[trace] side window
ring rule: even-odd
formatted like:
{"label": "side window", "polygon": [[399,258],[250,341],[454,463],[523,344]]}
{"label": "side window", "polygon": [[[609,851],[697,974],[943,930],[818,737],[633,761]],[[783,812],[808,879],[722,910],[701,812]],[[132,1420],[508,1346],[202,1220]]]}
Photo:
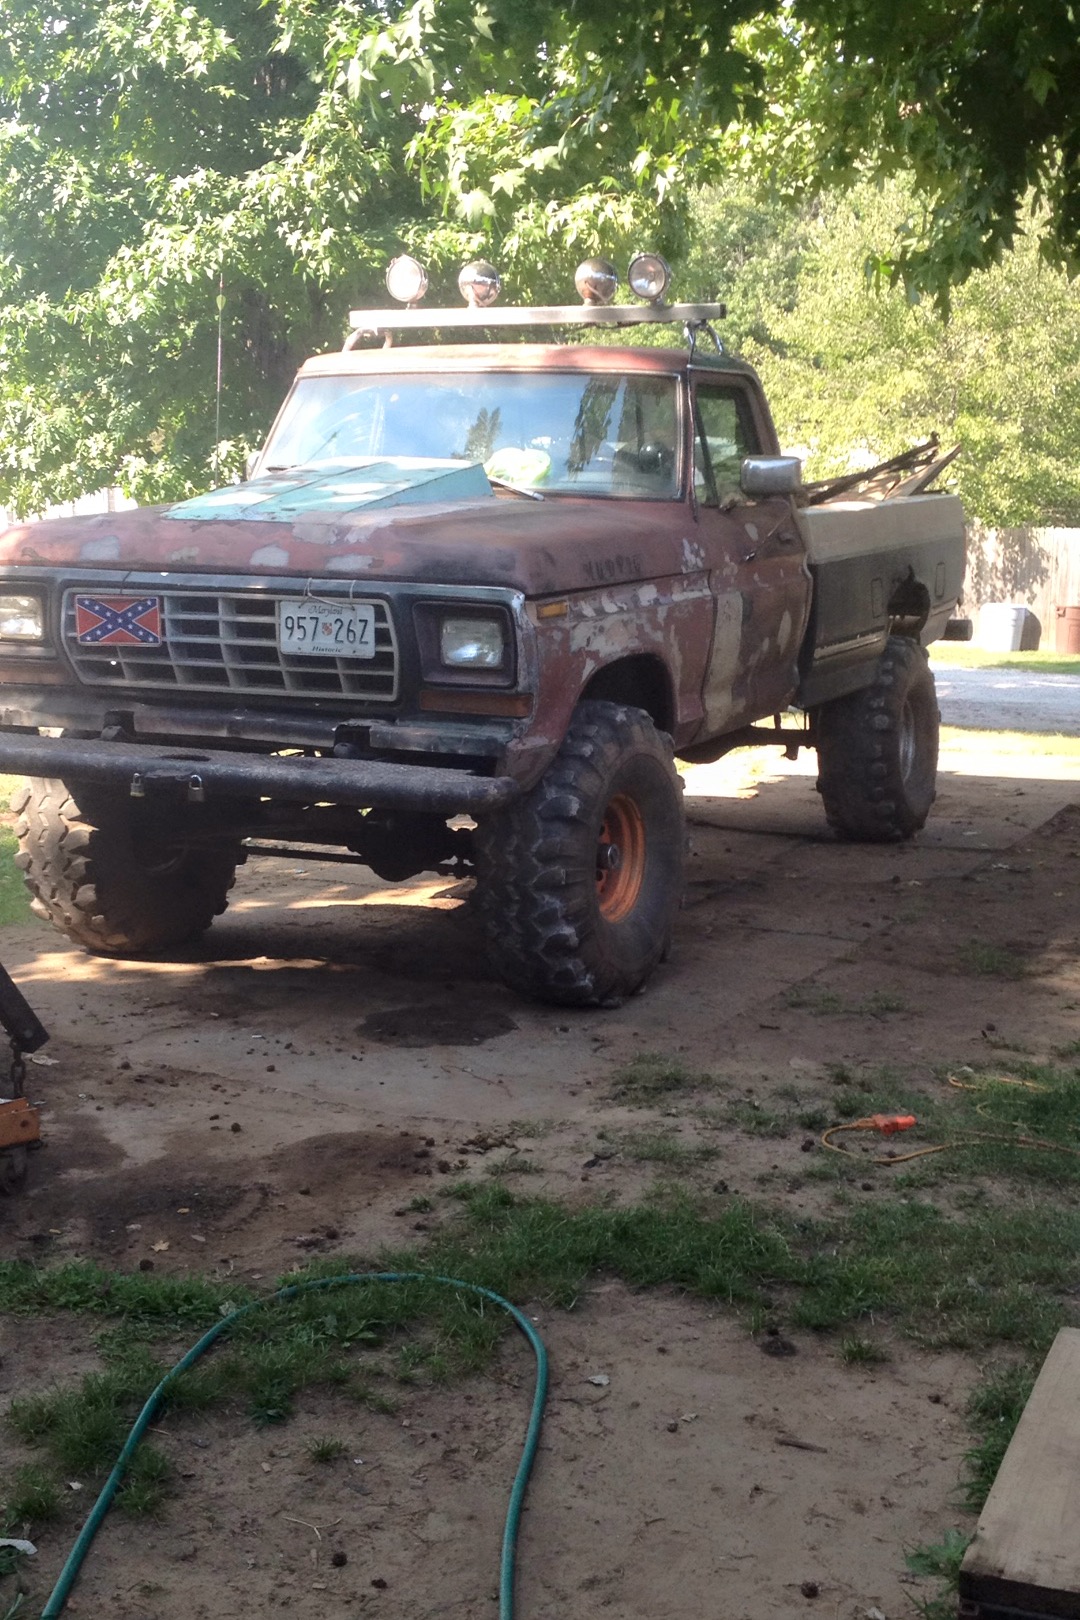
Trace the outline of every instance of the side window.
{"label": "side window", "polygon": [[721,506],[738,494],[741,463],[744,457],[757,453],[760,447],[745,393],[742,389],[699,386],[695,394],[695,449],[694,464],[695,490],[699,505]]}

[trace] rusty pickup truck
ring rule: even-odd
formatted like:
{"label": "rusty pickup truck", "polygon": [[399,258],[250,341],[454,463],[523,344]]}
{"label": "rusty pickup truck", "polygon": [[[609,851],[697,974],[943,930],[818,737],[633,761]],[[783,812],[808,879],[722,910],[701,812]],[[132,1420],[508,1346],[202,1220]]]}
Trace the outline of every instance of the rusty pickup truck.
{"label": "rusty pickup truck", "polygon": [[[719,305],[605,305],[588,282],[582,307],[358,311],[344,348],[305,363],[245,481],[171,506],[19,524],[0,536],[0,770],[30,778],[17,798],[19,861],[39,913],[91,951],[122,956],[164,951],[204,930],[225,907],[237,867],[251,850],[351,856],[393,882],[427,870],[473,876],[493,969],[521,993],[558,1004],[611,1005],[642,986],[667,952],[680,903],[685,841],[679,761],[706,762],[744,744],[817,749],[824,813],[840,838],[905,840],[922,827],[935,795],[938,711],[924,645],[947,631],[963,585],[965,524],[957,498],[928,489],[946,461],[932,447],[831,485],[803,487],[799,460],[782,455],[758,375],[714,340]],[[681,348],[579,342],[580,326],[618,327],[648,320],[677,326]],[[559,326],[572,341],[516,341]],[[425,325],[442,341],[415,341]]]}

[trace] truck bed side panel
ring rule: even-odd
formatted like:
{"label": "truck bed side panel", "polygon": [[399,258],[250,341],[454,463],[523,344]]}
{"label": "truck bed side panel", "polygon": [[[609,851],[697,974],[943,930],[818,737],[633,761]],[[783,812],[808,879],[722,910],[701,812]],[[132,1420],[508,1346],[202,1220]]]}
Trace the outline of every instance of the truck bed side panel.
{"label": "truck bed side panel", "polygon": [[964,514],[958,498],[934,493],[886,500],[845,500],[806,509],[799,514],[806,533],[808,562],[814,581],[814,605],[803,654],[799,702],[806,708],[868,683],[896,619],[924,619],[920,636],[925,644],[938,637],[955,608],[962,587],[965,562]]}

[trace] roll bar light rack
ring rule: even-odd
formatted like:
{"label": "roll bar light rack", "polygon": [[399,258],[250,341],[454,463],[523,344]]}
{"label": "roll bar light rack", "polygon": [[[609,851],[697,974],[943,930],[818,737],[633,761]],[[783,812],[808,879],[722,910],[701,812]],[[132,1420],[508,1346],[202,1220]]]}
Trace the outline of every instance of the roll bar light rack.
{"label": "roll bar light rack", "polygon": [[395,332],[446,329],[474,331],[496,328],[628,327],[646,324],[667,324],[682,325],[692,354],[699,334],[706,331],[722,353],[722,345],[711,324],[726,317],[726,306],[721,303],[690,304],[509,306],[482,308],[473,307],[354,310],[349,315],[350,332],[342,348],[353,349],[366,337],[382,337],[389,347]]}

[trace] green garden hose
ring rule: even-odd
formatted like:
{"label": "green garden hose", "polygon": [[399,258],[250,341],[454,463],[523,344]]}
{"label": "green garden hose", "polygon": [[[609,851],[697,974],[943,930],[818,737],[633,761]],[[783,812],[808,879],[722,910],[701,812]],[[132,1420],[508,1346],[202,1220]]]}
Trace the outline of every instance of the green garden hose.
{"label": "green garden hose", "polygon": [[365,1283],[434,1282],[491,1300],[510,1315],[530,1344],[537,1362],[534,1396],[520,1462],[513,1481],[504,1527],[500,1563],[499,1620],[513,1620],[516,1546],[525,1491],[536,1453],[547,1392],[547,1357],[544,1344],[530,1321],[512,1303],[490,1289],[457,1279],[419,1272],[352,1273],[290,1285],[237,1309],[212,1326],[159,1382],[143,1406],[106,1481],[85,1522],[43,1610],[40,1620],[54,1620],[61,1615],[90,1547],[107,1514],[134,1453],[170,1386],[204,1354],[237,1320],[272,1303],[290,1300],[311,1291]]}

